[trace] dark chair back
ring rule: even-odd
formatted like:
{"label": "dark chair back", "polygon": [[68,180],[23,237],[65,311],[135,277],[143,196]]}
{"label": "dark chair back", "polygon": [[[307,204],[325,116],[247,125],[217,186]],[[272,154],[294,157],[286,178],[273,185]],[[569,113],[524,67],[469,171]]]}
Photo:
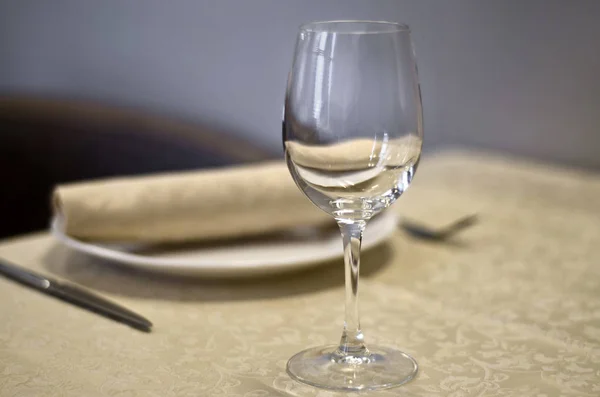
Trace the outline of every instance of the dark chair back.
{"label": "dark chair back", "polygon": [[16,97],[0,97],[0,181],[3,187],[0,197],[0,238],[46,228],[51,214],[49,200],[50,191],[56,184],[80,180],[123,175],[134,175],[168,171],[174,171],[216,167],[239,163],[252,162],[274,157],[268,152],[242,139],[195,124],[134,110],[87,102]]}

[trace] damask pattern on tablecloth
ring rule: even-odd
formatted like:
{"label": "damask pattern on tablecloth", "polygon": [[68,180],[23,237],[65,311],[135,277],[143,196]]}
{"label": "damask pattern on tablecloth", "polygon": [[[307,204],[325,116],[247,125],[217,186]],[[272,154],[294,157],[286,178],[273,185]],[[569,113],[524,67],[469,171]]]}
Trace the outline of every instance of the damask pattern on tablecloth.
{"label": "damask pattern on tablecloth", "polygon": [[[519,397],[600,396],[600,206],[595,203],[600,195],[600,177],[488,156],[447,155],[423,165],[405,203],[398,206],[400,214],[426,213],[437,204],[441,214],[465,203],[480,210],[480,223],[449,244],[434,244],[410,240],[399,232],[384,248],[386,255],[367,254],[363,267],[373,266],[373,258],[388,262],[361,282],[362,325],[368,342],[399,347],[414,356],[421,367],[417,379],[399,388],[364,395],[384,396]],[[337,342],[341,332],[343,293],[340,283],[323,283],[313,290],[297,285],[341,275],[324,267],[286,282],[251,282],[221,286],[148,277],[82,261],[82,257],[73,257],[64,275],[99,290],[152,319],[157,326],[151,335],[138,332],[0,279],[0,396],[94,396],[146,397],[226,396],[235,397],[298,396],[329,397],[344,395],[305,386],[294,381],[284,372],[287,358],[307,347]],[[47,253],[58,249],[48,236],[35,236],[0,245],[1,256],[46,272],[63,259]]]}

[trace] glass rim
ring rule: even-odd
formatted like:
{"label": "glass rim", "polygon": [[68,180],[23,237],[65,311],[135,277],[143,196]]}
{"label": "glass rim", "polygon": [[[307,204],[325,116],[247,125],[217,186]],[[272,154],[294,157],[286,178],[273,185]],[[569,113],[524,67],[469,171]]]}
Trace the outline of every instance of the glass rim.
{"label": "glass rim", "polygon": [[[321,21],[314,21],[301,24],[299,28],[300,32],[317,33],[357,34],[372,34],[391,33],[406,32],[410,33],[410,27],[406,24],[397,22],[374,20],[325,20]],[[335,25],[350,25],[352,24],[357,24],[370,25],[372,28],[377,26],[381,27],[378,29],[348,30],[336,29],[332,27]]]}

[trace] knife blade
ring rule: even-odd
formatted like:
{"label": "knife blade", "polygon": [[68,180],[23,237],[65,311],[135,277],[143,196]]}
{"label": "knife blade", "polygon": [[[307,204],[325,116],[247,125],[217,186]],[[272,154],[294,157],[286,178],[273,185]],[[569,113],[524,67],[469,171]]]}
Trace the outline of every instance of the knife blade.
{"label": "knife blade", "polygon": [[148,320],[142,316],[134,312],[76,285],[59,281],[26,269],[0,258],[0,274],[12,280],[39,291],[109,318],[122,322],[142,331],[149,332],[153,324]]}

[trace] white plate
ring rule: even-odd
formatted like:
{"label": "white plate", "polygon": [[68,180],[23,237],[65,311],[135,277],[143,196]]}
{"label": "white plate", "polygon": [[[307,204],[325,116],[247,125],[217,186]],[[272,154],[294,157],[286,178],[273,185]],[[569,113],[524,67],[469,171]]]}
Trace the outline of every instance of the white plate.
{"label": "white plate", "polygon": [[[128,244],[96,244],[75,239],[64,234],[60,227],[60,218],[53,218],[50,231],[59,240],[73,250],[104,259],[145,270],[179,275],[211,277],[235,277],[261,275],[285,272],[318,265],[332,259],[341,258],[343,253],[339,230],[335,228],[317,233],[313,230],[299,230],[293,233],[287,233],[268,238],[245,240],[210,245],[206,244],[187,245],[166,247]],[[367,250],[383,242],[395,232],[397,225],[397,218],[393,212],[388,211],[369,223],[365,232],[363,242],[363,249]]]}

